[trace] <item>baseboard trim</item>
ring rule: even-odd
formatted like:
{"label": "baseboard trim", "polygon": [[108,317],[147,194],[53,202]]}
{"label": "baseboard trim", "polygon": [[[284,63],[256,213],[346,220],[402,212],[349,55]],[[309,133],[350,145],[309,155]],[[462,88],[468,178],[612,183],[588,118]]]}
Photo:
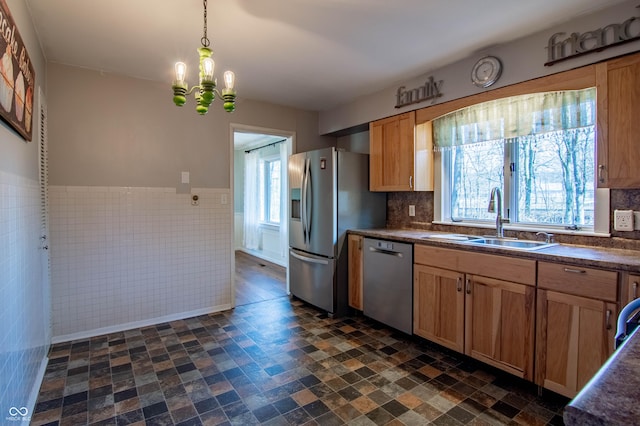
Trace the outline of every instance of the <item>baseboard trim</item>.
{"label": "baseboard trim", "polygon": [[241,247],[239,248],[236,248],[237,251],[241,251],[252,256],[259,258],[266,261],[286,268],[287,266],[285,260],[273,258],[264,254],[261,250],[252,250]]}
{"label": "baseboard trim", "polygon": [[35,410],[35,407],[41,386],[44,380],[44,378],[49,359],[48,356],[44,356],[40,364],[36,379],[30,393],[27,405],[28,413],[27,417],[31,418]]}
{"label": "baseboard trim", "polygon": [[226,304],[207,308],[174,314],[138,321],[106,327],[53,337],[52,344],[66,342],[76,340],[89,338],[101,335],[124,331],[136,328],[144,327],[177,320],[228,310],[232,308],[230,304]]}

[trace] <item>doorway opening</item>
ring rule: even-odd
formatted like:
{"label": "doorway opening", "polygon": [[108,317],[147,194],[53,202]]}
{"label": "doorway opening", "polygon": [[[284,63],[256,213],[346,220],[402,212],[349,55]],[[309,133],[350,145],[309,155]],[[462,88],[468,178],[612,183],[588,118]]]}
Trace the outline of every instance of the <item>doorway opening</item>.
{"label": "doorway opening", "polygon": [[288,263],[288,206],[287,199],[288,189],[287,176],[288,158],[293,149],[294,133],[244,126],[232,126],[233,144],[232,180],[234,236],[234,306],[238,306],[289,295],[287,275]]}

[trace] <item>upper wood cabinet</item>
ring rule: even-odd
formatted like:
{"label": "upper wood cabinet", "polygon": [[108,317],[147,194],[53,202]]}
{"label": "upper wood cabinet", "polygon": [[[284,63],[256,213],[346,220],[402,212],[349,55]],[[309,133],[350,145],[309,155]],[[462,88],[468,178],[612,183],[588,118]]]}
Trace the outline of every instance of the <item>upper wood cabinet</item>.
{"label": "upper wood cabinet", "polygon": [[597,179],[599,187],[616,188],[640,188],[640,140],[640,71],[640,53],[611,60],[596,65],[597,109]]}
{"label": "upper wood cabinet", "polygon": [[433,190],[433,154],[432,135],[430,123],[424,124],[416,128],[415,119],[415,111],[405,113],[370,123],[370,191],[428,191]]}
{"label": "upper wood cabinet", "polygon": [[363,245],[363,237],[358,235],[348,234],[348,252],[349,262],[348,267],[349,271],[348,280],[348,300],[349,306],[358,310],[363,310],[363,253],[362,249]]}

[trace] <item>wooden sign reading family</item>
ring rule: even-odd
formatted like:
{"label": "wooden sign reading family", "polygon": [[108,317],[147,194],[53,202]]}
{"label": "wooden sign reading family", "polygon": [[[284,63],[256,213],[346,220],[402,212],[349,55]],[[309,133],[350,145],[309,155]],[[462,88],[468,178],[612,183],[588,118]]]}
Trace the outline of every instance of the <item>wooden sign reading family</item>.
{"label": "wooden sign reading family", "polygon": [[640,18],[632,17],[621,23],[616,23],[600,28],[580,34],[576,32],[565,38],[566,33],[562,32],[555,33],[549,38],[547,47],[548,51],[548,61],[543,65],[548,66],[575,57],[594,52],[601,51],[607,48],[640,39]]}
{"label": "wooden sign reading family", "polygon": [[15,22],[10,12],[5,0],[0,0],[0,117],[15,129],[27,141],[32,141],[32,129],[33,105],[35,82],[35,73],[24,43],[16,27]]}

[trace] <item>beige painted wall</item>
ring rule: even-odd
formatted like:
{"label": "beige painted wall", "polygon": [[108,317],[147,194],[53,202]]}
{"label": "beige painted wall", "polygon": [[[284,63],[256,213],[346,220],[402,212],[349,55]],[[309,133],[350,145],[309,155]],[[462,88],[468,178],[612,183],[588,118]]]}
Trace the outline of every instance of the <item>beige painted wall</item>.
{"label": "beige painted wall", "polygon": [[[230,124],[234,123],[296,132],[296,152],[336,145],[336,138],[318,136],[318,113],[305,111],[239,98],[236,111],[231,115],[223,111],[220,101],[216,100],[207,115],[201,117],[195,112],[193,99],[189,99],[185,107],[179,108],[172,103],[171,82],[160,83],[109,74],[57,64],[49,63],[49,92],[50,184],[55,185],[170,187],[180,187],[180,171],[189,171],[192,187],[230,188]],[[242,87],[240,83],[238,90],[241,96]]]}
{"label": "beige painted wall", "polygon": [[[386,88],[343,105],[320,113],[319,130],[321,134],[328,134],[408,111],[429,106],[429,101],[404,107],[399,109],[395,109],[397,89],[401,86],[411,89],[423,86],[431,75],[436,81],[443,80],[442,95],[436,103],[441,103],[571,69],[600,61],[640,49],[640,40],[616,46],[600,52],[594,52],[546,67],[543,65],[548,60],[546,47],[549,39],[555,32],[565,32],[563,39],[573,32],[584,33],[615,23],[621,23],[633,16],[639,16],[637,0],[629,0],[591,14],[579,16],[567,22],[525,37],[498,45],[487,47],[464,59],[437,69],[426,69],[424,73],[413,79],[399,82],[390,81]],[[503,64],[502,77],[490,89],[478,88],[472,85],[470,75],[474,62],[486,55],[493,55],[499,57]],[[640,21],[635,21],[633,31],[635,35]],[[428,45],[429,41],[421,41]]]}

